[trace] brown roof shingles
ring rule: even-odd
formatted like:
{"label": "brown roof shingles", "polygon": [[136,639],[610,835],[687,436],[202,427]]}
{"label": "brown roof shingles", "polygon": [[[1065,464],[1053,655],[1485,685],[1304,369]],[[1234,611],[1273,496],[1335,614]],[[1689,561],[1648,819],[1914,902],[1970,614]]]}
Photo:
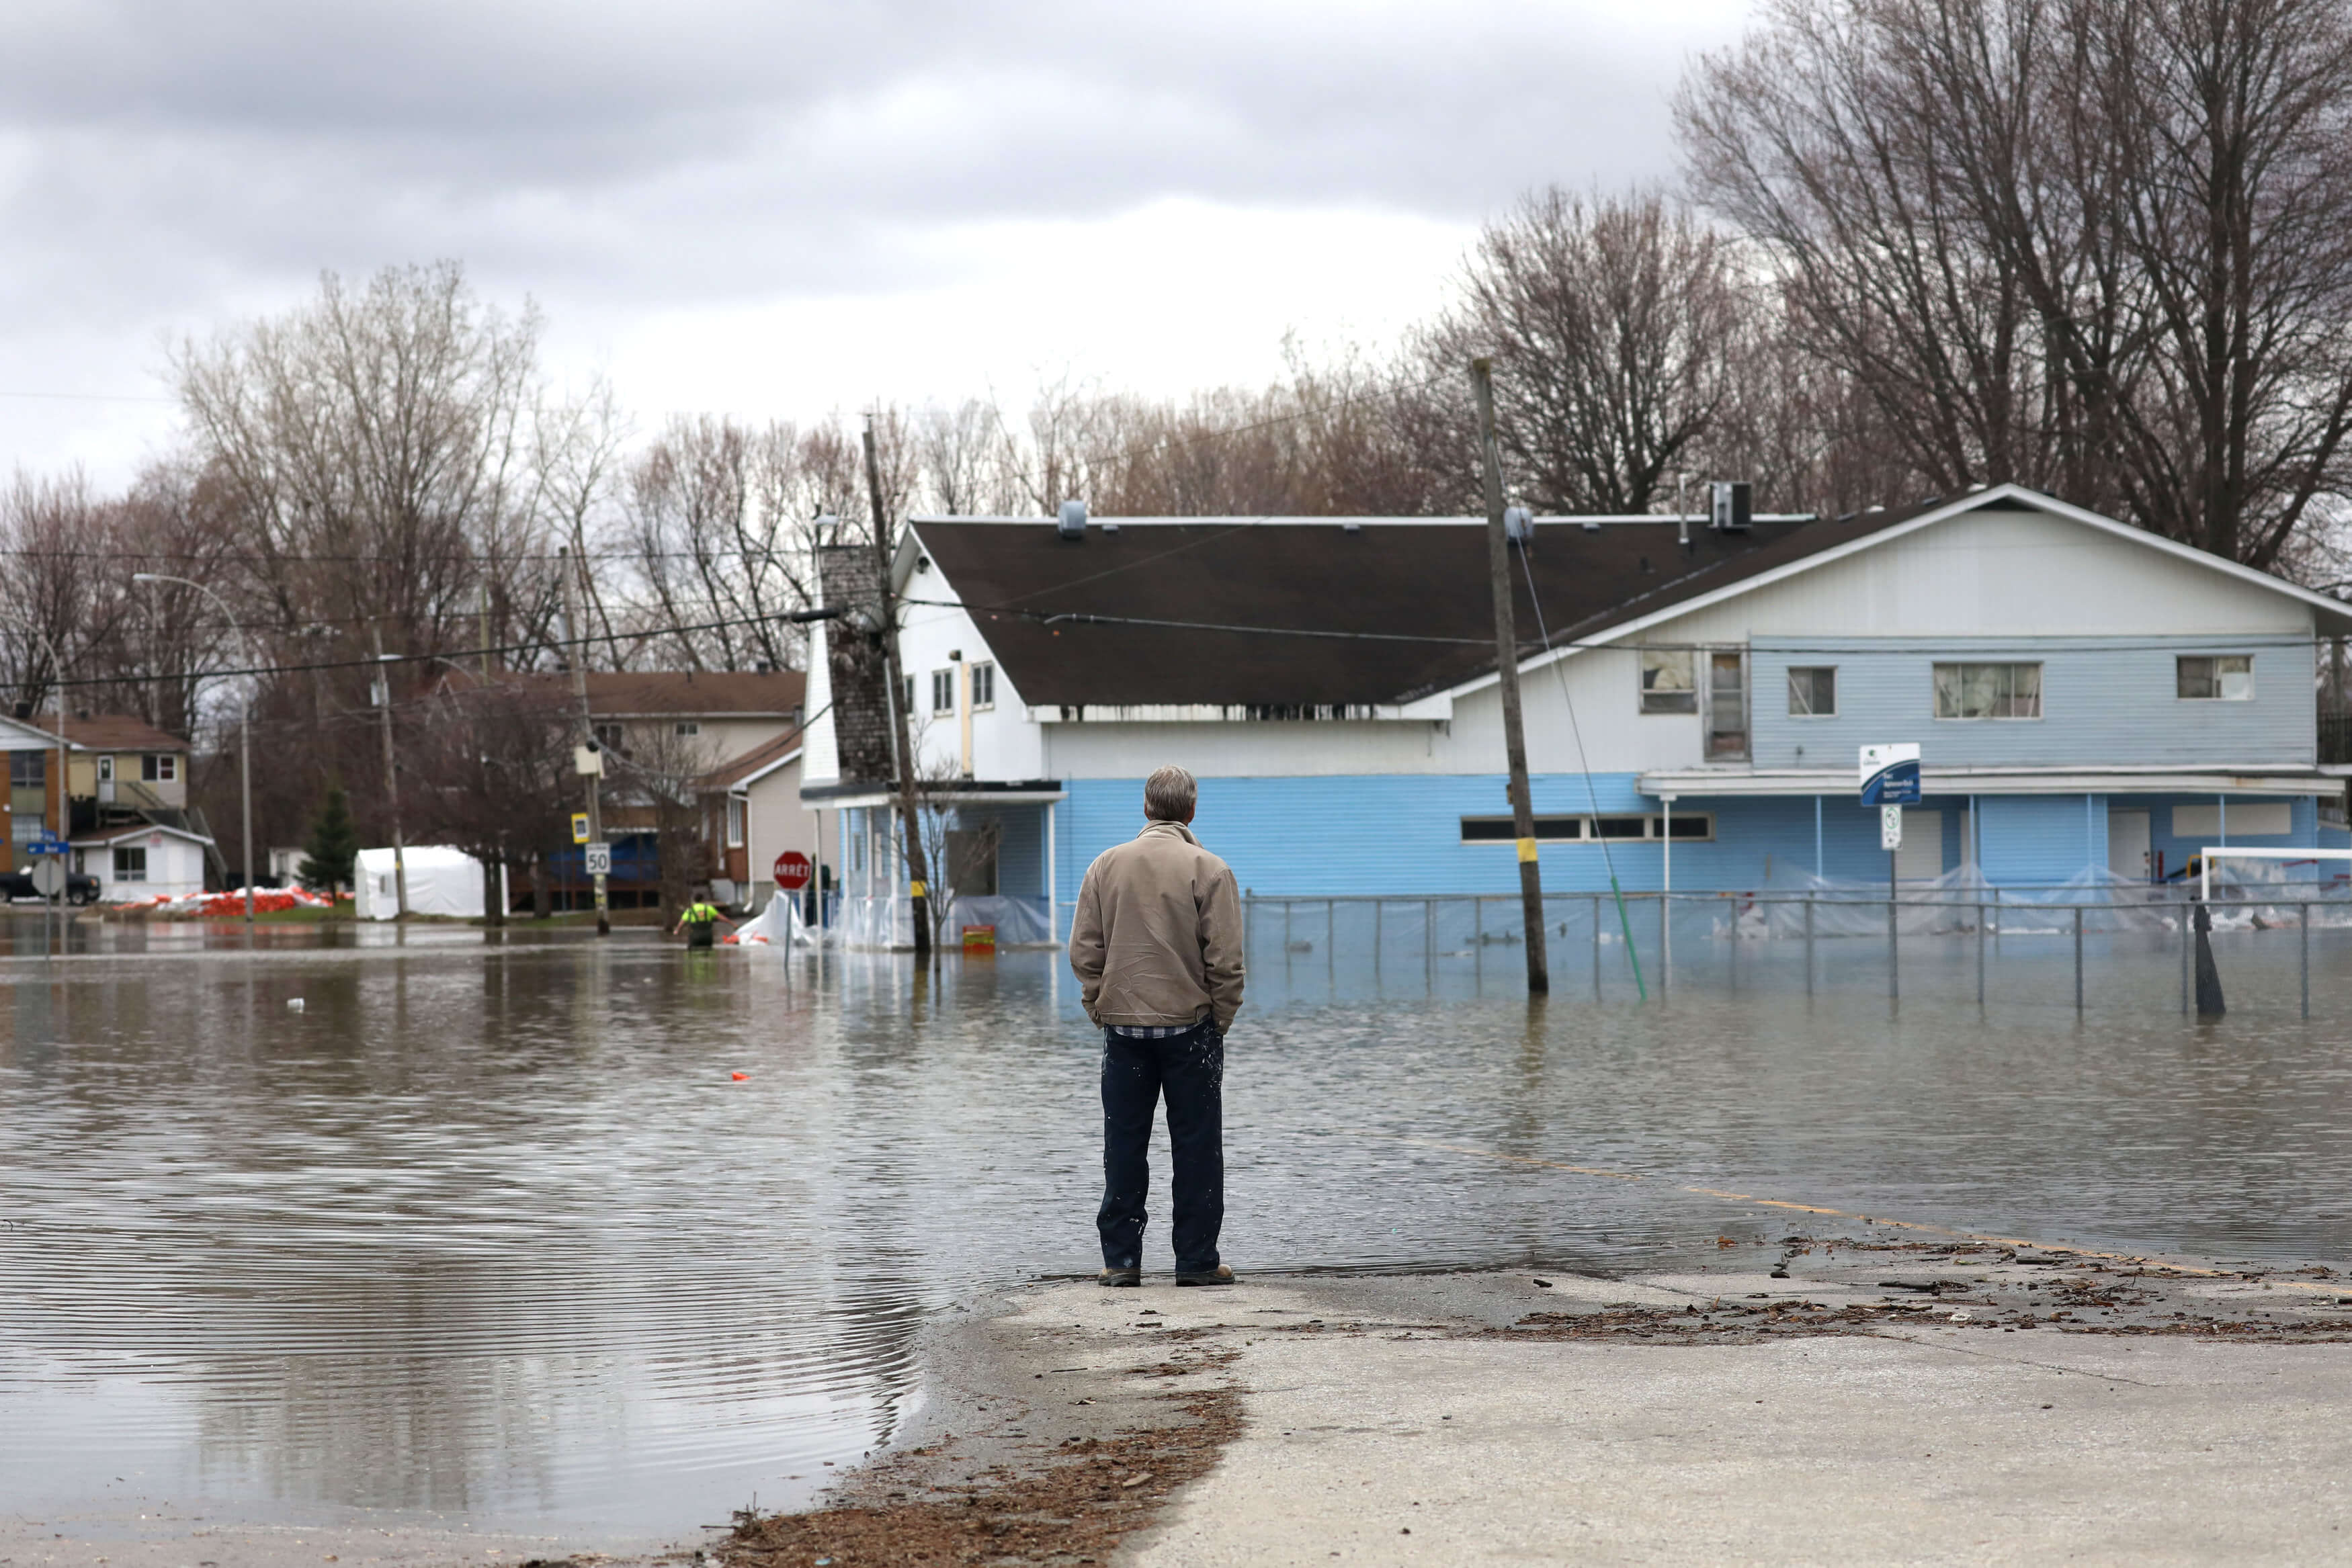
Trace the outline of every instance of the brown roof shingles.
{"label": "brown roof shingles", "polygon": [[[1365,707],[1413,701],[1494,669],[1493,614],[1484,523],[1466,520],[1370,521],[1353,531],[1337,518],[1282,521],[1097,519],[1082,541],[1062,539],[1052,523],[919,518],[914,530],[977,623],[1024,702],[1044,706],[1219,706],[1267,709]],[[1685,547],[1673,517],[1584,528],[1572,519],[1540,521],[1524,570],[1514,561],[1516,628],[1526,653],[1542,647],[1541,625],[1557,643],[1694,597],[1908,519],[1911,510],[1866,513],[1838,520],[1760,520],[1746,532],[1718,532],[1694,519]],[[1527,573],[1540,594],[1540,621]],[[919,577],[906,595],[923,598]]]}

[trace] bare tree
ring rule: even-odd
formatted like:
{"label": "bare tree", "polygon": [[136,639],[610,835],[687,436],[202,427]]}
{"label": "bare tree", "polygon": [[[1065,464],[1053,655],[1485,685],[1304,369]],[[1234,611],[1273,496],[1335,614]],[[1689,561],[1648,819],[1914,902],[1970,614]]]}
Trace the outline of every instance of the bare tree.
{"label": "bare tree", "polygon": [[1762,28],[1739,49],[1703,59],[1683,88],[1676,111],[1696,193],[1760,243],[1785,290],[1795,343],[1865,390],[1876,419],[1928,489],[2021,479],[2250,564],[2276,563],[2317,497],[2340,492],[2352,420],[2352,22],[2333,0],[1776,0]]}
{"label": "bare tree", "polygon": [[1538,507],[1572,512],[1648,512],[1727,407],[1752,324],[1728,244],[1654,193],[1580,197],[1553,187],[1534,193],[1483,231],[1467,269],[1460,303],[1429,329],[1421,354],[1437,385],[1447,370],[1460,382],[1472,357],[1486,353],[1496,360],[1497,438],[1521,487]]}

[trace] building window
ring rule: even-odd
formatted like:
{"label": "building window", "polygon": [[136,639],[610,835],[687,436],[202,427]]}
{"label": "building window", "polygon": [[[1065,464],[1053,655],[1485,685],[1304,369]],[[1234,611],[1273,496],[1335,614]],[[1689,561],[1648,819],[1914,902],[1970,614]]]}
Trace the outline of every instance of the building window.
{"label": "building window", "polygon": [[143,847],[118,847],[112,850],[112,880],[118,883],[142,882],[147,879],[147,850]]}
{"label": "building window", "polygon": [[2042,716],[2042,664],[1938,664],[1934,665],[1934,717],[1940,719],[2039,719]]}
{"label": "building window", "polygon": [[999,891],[997,883],[999,832],[985,828],[977,830],[950,830],[946,835],[949,883],[951,892],[960,896],[995,896]]}
{"label": "building window", "polygon": [[975,710],[993,709],[993,687],[995,670],[992,662],[978,662],[971,666],[972,688],[972,705]]}
{"label": "building window", "polygon": [[744,843],[746,800],[741,797],[729,796],[726,804],[726,843],[728,848],[741,848]]}
{"label": "building window", "polygon": [[1745,653],[1741,650],[1716,651],[1708,655],[1709,682],[1707,757],[1709,760],[1745,760],[1748,753]]}
{"label": "building window", "polygon": [[[1665,814],[1538,815],[1534,819],[1535,836],[1538,841],[1567,842],[1661,841],[1665,836]],[[1471,816],[1461,818],[1461,841],[1465,843],[1515,843],[1515,822],[1511,816]],[[1711,813],[1675,813],[1670,818],[1674,841],[1706,841],[1715,837]]]}
{"label": "building window", "polygon": [[956,711],[955,672],[950,668],[933,671],[931,677],[931,710],[935,716],[951,715]]}
{"label": "building window", "polygon": [[683,720],[676,723],[674,727],[674,735],[679,737],[688,737],[699,736],[700,731],[699,721]]}
{"label": "building window", "polygon": [[910,718],[915,711],[916,677],[910,674],[904,677],[899,698],[901,714]]}
{"label": "building window", "polygon": [[1832,666],[1791,667],[1789,671],[1788,713],[1792,716],[1834,716],[1836,713],[1836,668]]}
{"label": "building window", "polygon": [[15,750],[10,753],[10,780],[12,788],[38,789],[45,787],[47,753],[44,750]]}
{"label": "building window", "polygon": [[2218,656],[2181,656],[2177,659],[2177,697],[2186,700],[2244,701],[2253,698],[2252,656],[2249,655],[2221,655]]}
{"label": "building window", "polygon": [[144,781],[174,781],[178,777],[178,758],[172,754],[147,754],[142,758],[142,777]]}
{"label": "building window", "polygon": [[625,759],[632,754],[625,743],[625,727],[616,723],[594,724],[593,730],[596,741],[606,750]]}
{"label": "building window", "polygon": [[1690,650],[1645,649],[1641,652],[1641,674],[1640,711],[1644,714],[1689,714],[1697,712],[1693,654]]}

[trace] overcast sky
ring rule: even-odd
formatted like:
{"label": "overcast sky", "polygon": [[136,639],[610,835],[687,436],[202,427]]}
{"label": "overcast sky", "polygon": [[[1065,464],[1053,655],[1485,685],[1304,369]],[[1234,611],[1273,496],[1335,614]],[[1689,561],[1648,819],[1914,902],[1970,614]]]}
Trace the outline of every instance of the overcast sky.
{"label": "overcast sky", "polygon": [[1286,331],[1310,346],[1383,342],[1438,300],[1478,222],[1529,185],[1671,179],[1666,99],[1691,54],[1737,38],[1748,0],[1188,1],[1183,5],[677,0],[627,5],[591,0],[5,0],[0,18],[0,458],[36,469],[79,462],[111,484],[174,439],[163,345],[299,302],[326,268],[358,277],[387,264],[457,257],[485,298],[543,308],[552,375],[609,374],[644,426],[675,411],[805,418],[870,402],[1009,395],[1061,376],[1158,393],[1274,374]]}

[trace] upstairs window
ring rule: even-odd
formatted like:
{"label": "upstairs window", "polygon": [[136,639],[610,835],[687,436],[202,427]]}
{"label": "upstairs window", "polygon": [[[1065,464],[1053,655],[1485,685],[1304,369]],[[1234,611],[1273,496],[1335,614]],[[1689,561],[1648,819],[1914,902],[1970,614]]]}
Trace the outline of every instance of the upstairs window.
{"label": "upstairs window", "polygon": [[10,779],[13,789],[41,789],[45,787],[47,753],[43,750],[15,750],[10,752]]}
{"label": "upstairs window", "polygon": [[2247,701],[2253,697],[2252,657],[2249,655],[2213,655],[2210,656],[2181,656],[2177,659],[2177,697],[2186,700]]}
{"label": "upstairs window", "polygon": [[1788,673],[1788,714],[1792,716],[1834,716],[1836,713],[1836,668],[1832,666],[1790,667]]}
{"label": "upstairs window", "polygon": [[745,841],[745,818],[747,802],[743,798],[730,795],[726,802],[726,845],[730,848],[742,848]]}
{"label": "upstairs window", "polygon": [[689,720],[677,721],[674,727],[674,735],[678,737],[698,737],[701,729],[698,721]]}
{"label": "upstairs window", "polygon": [[623,758],[628,758],[632,754],[625,743],[625,730],[624,726],[614,723],[595,724],[593,727],[594,737],[603,748]]}
{"label": "upstairs window", "polygon": [[178,777],[178,757],[173,754],[145,754],[142,759],[142,777],[144,781],[175,781]]}
{"label": "upstairs window", "polygon": [[1697,710],[1693,653],[1687,649],[1643,649],[1640,657],[1640,712],[1646,714],[1695,714]]}
{"label": "upstairs window", "polygon": [[992,662],[978,662],[971,666],[971,678],[972,704],[975,710],[992,709],[993,706],[993,685],[995,671]]}
{"label": "upstairs window", "polygon": [[1934,664],[1934,716],[1938,719],[2038,719],[2042,717],[2042,664]]}
{"label": "upstairs window", "polygon": [[951,715],[956,712],[955,674],[953,668],[935,670],[931,675],[931,710],[936,716]]}

